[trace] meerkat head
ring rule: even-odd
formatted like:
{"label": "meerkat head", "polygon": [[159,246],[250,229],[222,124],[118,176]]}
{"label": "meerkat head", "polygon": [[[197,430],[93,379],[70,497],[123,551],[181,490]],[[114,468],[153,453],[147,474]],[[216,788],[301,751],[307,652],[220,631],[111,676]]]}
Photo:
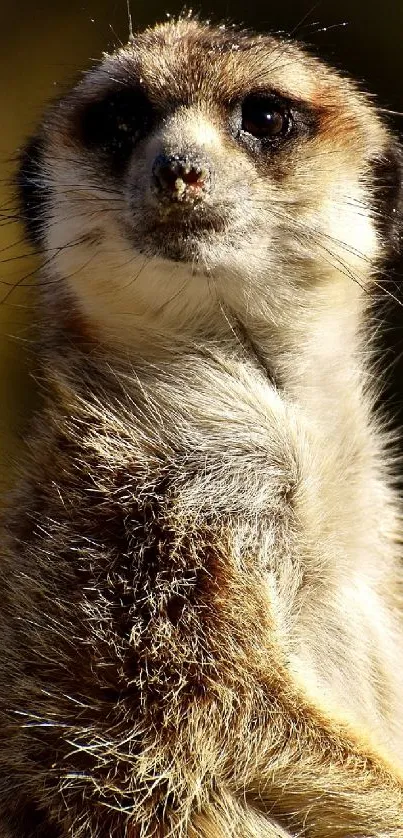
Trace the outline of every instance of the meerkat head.
{"label": "meerkat head", "polygon": [[176,329],[192,328],[195,323],[213,324],[224,308],[248,318],[258,311],[271,320],[295,316],[297,308],[332,283],[350,293],[368,283],[395,235],[400,185],[397,158],[390,136],[367,97],[350,83],[290,41],[204,25],[190,18],[150,28],[88,72],[72,91],[51,108],[38,133],[23,154],[19,179],[24,216],[31,236],[44,254],[45,272],[61,282],[47,283],[54,294],[56,284],[73,300],[84,317],[117,338],[130,339],[139,323],[170,324]]}

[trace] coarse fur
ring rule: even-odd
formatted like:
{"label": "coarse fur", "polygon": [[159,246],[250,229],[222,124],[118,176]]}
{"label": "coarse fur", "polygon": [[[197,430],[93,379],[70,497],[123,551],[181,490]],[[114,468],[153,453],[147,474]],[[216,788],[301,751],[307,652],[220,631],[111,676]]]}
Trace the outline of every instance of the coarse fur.
{"label": "coarse fur", "polygon": [[[43,258],[39,305],[43,405],[35,422],[20,483],[11,497],[2,530],[0,637],[0,838],[324,838],[328,836],[403,837],[403,622],[400,506],[392,477],[388,438],[375,414],[367,308],[370,295],[398,250],[401,199],[399,148],[368,96],[292,41],[218,28],[185,17],[145,31],[93,69],[51,109],[22,156],[19,178],[22,217]],[[264,102],[263,138],[253,120]],[[271,120],[273,137],[264,134]]]}

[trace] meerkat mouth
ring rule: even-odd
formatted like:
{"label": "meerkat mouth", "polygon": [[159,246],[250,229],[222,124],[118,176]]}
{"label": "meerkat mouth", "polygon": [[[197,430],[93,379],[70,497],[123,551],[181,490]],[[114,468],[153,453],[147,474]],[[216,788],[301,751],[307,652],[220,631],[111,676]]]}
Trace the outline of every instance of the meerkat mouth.
{"label": "meerkat mouth", "polygon": [[201,249],[215,242],[217,237],[222,238],[229,228],[226,219],[221,215],[201,205],[195,210],[191,207],[184,206],[170,207],[165,212],[160,211],[144,221],[141,230],[136,226],[135,234],[131,233],[131,240],[137,249],[141,247],[143,251],[175,261],[196,263],[201,259]]}

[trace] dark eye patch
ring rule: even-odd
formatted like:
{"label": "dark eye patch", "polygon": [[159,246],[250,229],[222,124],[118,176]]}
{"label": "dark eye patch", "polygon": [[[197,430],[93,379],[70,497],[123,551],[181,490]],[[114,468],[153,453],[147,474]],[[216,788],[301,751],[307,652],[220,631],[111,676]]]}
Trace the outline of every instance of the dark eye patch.
{"label": "dark eye patch", "polygon": [[103,99],[87,105],[81,114],[80,125],[81,140],[87,148],[97,150],[108,155],[115,170],[123,170],[127,163],[135,146],[151,129],[153,121],[153,114],[151,105],[144,92],[134,89],[125,88],[108,93]]}

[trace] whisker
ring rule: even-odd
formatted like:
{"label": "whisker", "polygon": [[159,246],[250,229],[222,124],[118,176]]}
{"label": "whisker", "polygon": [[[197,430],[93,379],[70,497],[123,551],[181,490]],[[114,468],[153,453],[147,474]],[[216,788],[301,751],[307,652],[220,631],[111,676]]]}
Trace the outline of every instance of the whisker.
{"label": "whisker", "polygon": [[321,4],[321,0],[317,0],[309,9],[298,22],[294,27],[288,34],[288,36],[291,40],[294,37],[304,24],[313,13]]}

